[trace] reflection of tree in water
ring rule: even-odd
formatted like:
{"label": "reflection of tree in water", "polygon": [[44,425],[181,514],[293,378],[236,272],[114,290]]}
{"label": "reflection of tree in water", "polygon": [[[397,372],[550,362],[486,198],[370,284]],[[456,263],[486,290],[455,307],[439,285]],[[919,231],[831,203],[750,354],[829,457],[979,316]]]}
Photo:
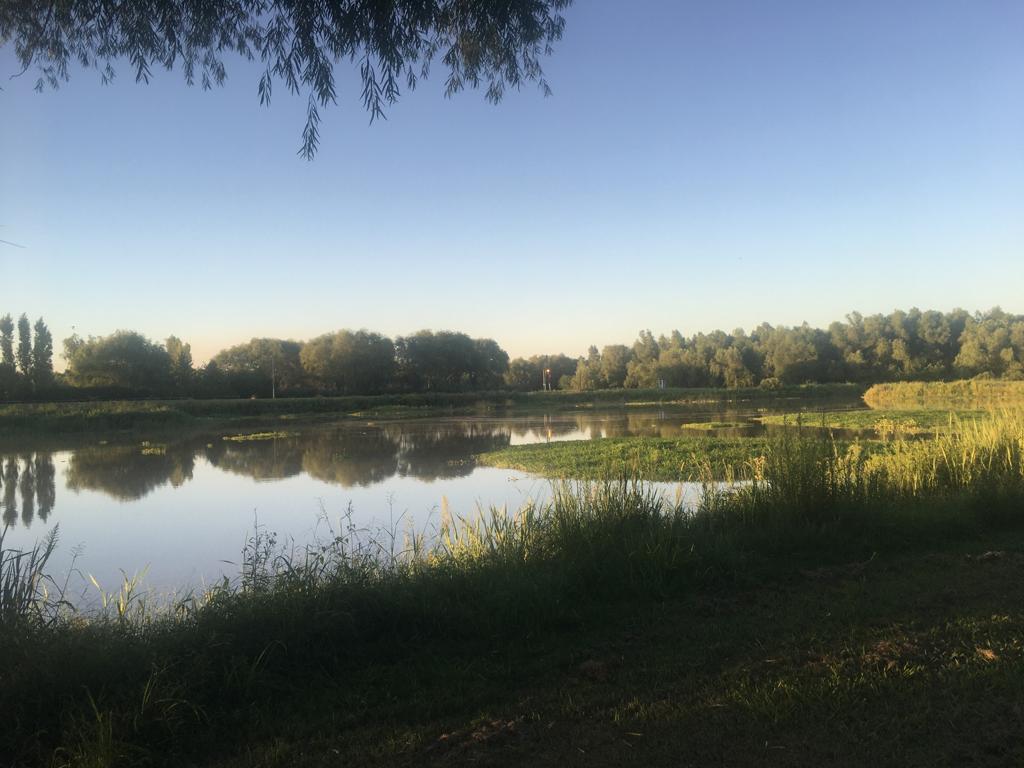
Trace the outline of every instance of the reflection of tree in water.
{"label": "reflection of tree in water", "polygon": [[36,453],[34,461],[34,469],[36,484],[36,494],[38,505],[38,516],[45,523],[49,515],[54,509],[56,498],[55,478],[56,474],[52,456],[48,453]]}
{"label": "reflection of tree in water", "polygon": [[84,489],[104,492],[114,498],[125,501],[140,499],[157,488],[168,483],[176,487],[191,479],[194,466],[194,449],[190,446],[179,445],[154,447],[124,446],[97,446],[80,449],[71,454],[66,475],[66,487],[76,491]]}
{"label": "reflection of tree in water", "polygon": [[571,415],[543,415],[528,418],[500,425],[500,430],[506,433],[520,438],[529,437],[537,441],[544,441],[557,437],[568,435],[580,429],[579,422],[580,417]]}
{"label": "reflection of tree in water", "polygon": [[27,527],[31,525],[35,511],[35,480],[32,456],[28,454],[22,456],[23,467],[19,482],[21,499],[21,517],[23,524]]}
{"label": "reflection of tree in water", "polygon": [[205,456],[211,464],[221,470],[262,480],[281,479],[300,474],[303,467],[304,439],[300,437],[287,437],[264,440],[235,441],[219,439],[212,441],[205,449]]}
{"label": "reflection of tree in water", "polygon": [[509,430],[486,425],[451,423],[420,431],[406,432],[399,430],[396,438],[399,448],[397,472],[401,475],[431,481],[438,479],[466,476],[472,472],[475,466],[472,458],[475,454],[507,447],[511,441]]}
{"label": "reflection of tree in water", "polygon": [[[543,439],[573,435],[610,436],[636,434],[677,435],[681,421],[672,414],[580,413],[530,416],[514,420],[433,421],[355,425],[310,430],[297,435],[265,440],[235,441],[209,436],[194,436],[171,445],[97,445],[75,450],[69,457],[64,484],[72,490],[96,490],[123,501],[137,500],[164,484],[178,487],[192,479],[196,456],[203,456],[217,469],[260,480],[281,479],[306,473],[312,478],[346,487],[375,485],[397,475],[429,481],[464,476],[473,472],[475,454],[508,447],[513,434]],[[4,524],[30,524],[35,516],[45,522],[55,506],[56,473],[51,453],[0,455],[0,510]]]}
{"label": "reflection of tree in water", "polygon": [[20,509],[22,525],[29,527],[37,514],[44,523],[55,506],[55,472],[52,455],[48,453],[27,454],[19,456],[14,455],[0,456],[0,487],[2,487],[2,525],[13,526],[17,524]]}
{"label": "reflection of tree in water", "polygon": [[468,474],[473,466],[470,460],[475,453],[506,446],[510,443],[507,429],[498,430],[493,426],[452,423],[424,430],[405,424],[369,425],[316,430],[295,436],[251,441],[217,441],[206,448],[206,458],[219,469],[260,479],[291,477],[304,472],[315,479],[345,487],[374,485],[398,474],[430,480]]}
{"label": "reflection of tree in water", "polygon": [[303,468],[311,477],[348,488],[355,485],[366,486],[381,482],[393,476],[398,470],[398,441],[378,427],[370,426],[357,430],[350,428],[312,434],[308,440],[303,460]]}
{"label": "reflection of tree in water", "polygon": [[9,455],[4,463],[3,478],[3,522],[5,526],[14,526],[17,521],[18,508],[17,503],[17,489],[19,470],[17,458]]}
{"label": "reflection of tree in water", "polygon": [[641,437],[677,438],[691,433],[682,429],[682,423],[697,421],[745,421],[750,413],[703,406],[698,409],[667,409],[659,411],[603,411],[535,416],[513,421],[508,429],[519,438],[529,438],[541,442],[577,434],[583,439]]}

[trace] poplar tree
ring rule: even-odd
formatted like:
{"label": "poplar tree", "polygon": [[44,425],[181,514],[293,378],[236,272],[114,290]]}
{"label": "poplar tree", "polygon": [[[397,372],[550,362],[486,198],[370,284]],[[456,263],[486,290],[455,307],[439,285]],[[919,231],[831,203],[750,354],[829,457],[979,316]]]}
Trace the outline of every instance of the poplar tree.
{"label": "poplar tree", "polygon": [[165,348],[170,359],[170,374],[176,388],[183,393],[187,390],[191,383],[194,372],[190,344],[182,342],[178,337],[172,335],[165,340]]}
{"label": "poplar tree", "polygon": [[17,323],[18,333],[17,366],[20,373],[27,377],[31,376],[32,358],[31,326],[26,314],[23,313],[19,318]]}
{"label": "poplar tree", "polygon": [[0,363],[8,367],[13,370],[15,366],[13,339],[14,324],[10,314],[5,314],[0,320]]}
{"label": "poplar tree", "polygon": [[34,341],[32,351],[32,381],[38,387],[47,385],[53,381],[53,342],[52,335],[41,316],[34,325]]}

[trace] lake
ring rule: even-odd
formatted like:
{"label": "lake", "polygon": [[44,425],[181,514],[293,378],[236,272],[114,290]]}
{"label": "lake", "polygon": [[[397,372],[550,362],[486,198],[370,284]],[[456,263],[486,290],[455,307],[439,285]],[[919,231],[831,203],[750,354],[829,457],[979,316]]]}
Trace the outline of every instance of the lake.
{"label": "lake", "polygon": [[[531,500],[542,500],[550,490],[549,480],[522,472],[477,466],[473,456],[512,445],[554,441],[636,436],[675,437],[689,433],[681,424],[709,420],[747,423],[725,435],[759,434],[764,428],[749,420],[769,410],[795,410],[793,401],[772,408],[707,406],[669,409],[632,408],[604,411],[372,421],[349,419],[332,424],[291,428],[285,437],[239,440],[228,430],[146,438],[136,434],[95,439],[79,436],[41,442],[36,439],[0,446],[0,512],[7,527],[4,547],[27,548],[59,524],[59,546],[50,571],[63,576],[74,565],[71,582],[87,601],[90,575],[108,591],[117,589],[123,575],[146,571],[142,584],[160,594],[237,575],[239,553],[256,524],[300,545],[329,533],[327,525],[338,527],[346,516],[357,528],[401,536],[407,529],[430,532],[444,503],[453,515],[469,516],[492,505],[514,509]],[[693,484],[658,484],[658,489],[674,500],[694,501],[700,489]]]}

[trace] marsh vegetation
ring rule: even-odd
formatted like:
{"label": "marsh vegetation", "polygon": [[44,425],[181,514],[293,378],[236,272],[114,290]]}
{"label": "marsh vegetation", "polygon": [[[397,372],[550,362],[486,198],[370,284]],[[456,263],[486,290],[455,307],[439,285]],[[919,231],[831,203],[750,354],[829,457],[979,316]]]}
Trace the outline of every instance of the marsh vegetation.
{"label": "marsh vegetation", "polygon": [[[512,738],[512,752],[487,752],[500,764],[537,739],[549,720],[598,740],[589,706],[612,707],[631,733],[668,727],[723,701],[735,702],[717,718],[725,729],[765,731],[786,711],[786,743],[797,762],[831,746],[799,742],[798,712],[820,721],[827,691],[852,703],[865,680],[903,700],[931,694],[943,679],[965,707],[980,706],[1000,729],[1008,723],[998,712],[1020,680],[1013,637],[1022,620],[1008,592],[983,593],[994,571],[963,559],[964,548],[979,556],[996,541],[993,569],[1015,570],[1024,498],[1024,415],[1008,411],[925,440],[889,439],[870,452],[790,429],[765,440],[760,468],[745,485],[727,488],[708,482],[696,508],[677,507],[636,478],[556,485],[547,502],[443,518],[436,538],[380,541],[343,526],[306,548],[284,548],[263,528],[252,532],[238,577],[179,597],[170,605],[149,605],[130,579],[105,597],[101,612],[83,616],[70,610],[46,572],[49,542],[27,556],[4,552],[3,709],[11,716],[0,749],[22,764],[208,761],[234,762],[244,744],[250,760],[269,763],[302,732],[313,765],[342,753],[361,763],[432,762],[445,757],[433,743],[456,722],[475,728],[499,715],[533,736]],[[702,697],[678,709],[666,706],[680,680],[665,678],[660,696],[636,709],[635,684],[645,674],[633,652],[668,663],[665,635],[648,636],[611,651],[631,629],[667,612],[672,626],[698,614],[706,631],[727,632],[740,618],[727,607],[735,600],[766,599],[763,583],[781,588],[783,624],[806,631],[815,609],[845,584],[862,585],[833,610],[898,622],[882,630],[856,629],[873,650],[834,645],[839,624],[829,620],[813,648],[789,648],[772,673],[729,671],[716,644],[703,653]],[[898,598],[867,611],[869,597],[898,582],[914,593],[933,595],[942,565],[972,572],[965,589],[971,614],[937,632],[896,620]],[[477,681],[443,672],[455,651],[481,657]],[[855,706],[845,714],[850,734],[867,732],[879,713]],[[844,754],[850,762],[879,755],[882,744],[867,739]],[[913,740],[907,754],[933,754],[944,745]],[[585,659],[566,652],[580,635],[587,637]],[[563,707],[580,684],[585,710]],[[789,695],[769,694],[779,676],[788,681]],[[679,742],[710,750],[709,744],[689,735]],[[512,676],[520,681],[505,695],[495,694]],[[804,652],[821,659],[808,667],[798,660]],[[392,726],[400,736],[371,743]],[[525,711],[516,696],[539,697]],[[693,649],[705,629],[683,642]],[[489,749],[470,739],[467,751]],[[548,649],[529,660],[530,649]],[[928,551],[939,560],[916,559]]]}

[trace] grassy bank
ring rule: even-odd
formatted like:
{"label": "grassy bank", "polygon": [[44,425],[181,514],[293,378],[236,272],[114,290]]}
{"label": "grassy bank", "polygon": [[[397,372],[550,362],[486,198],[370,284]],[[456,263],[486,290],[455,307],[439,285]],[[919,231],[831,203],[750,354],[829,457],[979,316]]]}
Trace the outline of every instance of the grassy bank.
{"label": "grassy bank", "polygon": [[792,398],[848,399],[858,397],[863,389],[854,385],[807,385],[768,390],[756,388],[730,390],[720,389],[610,390],[591,392],[532,392],[450,393],[234,400],[115,401],[68,403],[11,404],[0,406],[0,434],[23,432],[62,432],[66,433],[173,428],[199,424],[209,426],[214,423],[253,425],[347,417],[380,418],[408,417],[455,413],[464,414],[485,413],[508,408],[527,410],[570,410],[589,408],[774,400]]}
{"label": "grassy bank", "polygon": [[1013,381],[982,379],[973,379],[950,382],[905,382],[877,384],[869,388],[864,394],[864,400],[872,409],[973,409],[1007,405],[1014,406],[1024,405],[1024,381]]}
{"label": "grassy bank", "polygon": [[[314,684],[295,712],[282,711],[242,753],[213,761],[218,766],[509,766],[729,766],[1014,765],[1023,760],[1016,709],[1024,684],[1019,641],[1024,631],[1024,555],[1021,535],[1001,535],[927,553],[869,559],[843,566],[799,572],[758,587],[706,590],[697,595],[634,606],[621,604],[574,617],[573,627],[466,651],[430,645],[422,653],[346,677],[346,685]],[[1004,555],[986,560],[983,554],[994,549]]]}
{"label": "grassy bank", "polygon": [[159,611],[149,609],[126,588],[102,616],[77,617],[41,590],[45,559],[5,553],[0,581],[0,702],[7,726],[0,730],[0,753],[23,765],[621,764],[631,753],[647,764],[727,762],[742,764],[929,764],[942,759],[1013,762],[1024,673],[1019,663],[1024,529],[1024,419],[1008,415],[927,441],[891,441],[870,455],[788,431],[771,441],[754,482],[729,492],[709,488],[695,512],[667,506],[635,482],[559,486],[546,506],[445,522],[436,540],[379,546],[344,532],[309,551],[281,553],[260,534],[249,543],[241,577]]}

